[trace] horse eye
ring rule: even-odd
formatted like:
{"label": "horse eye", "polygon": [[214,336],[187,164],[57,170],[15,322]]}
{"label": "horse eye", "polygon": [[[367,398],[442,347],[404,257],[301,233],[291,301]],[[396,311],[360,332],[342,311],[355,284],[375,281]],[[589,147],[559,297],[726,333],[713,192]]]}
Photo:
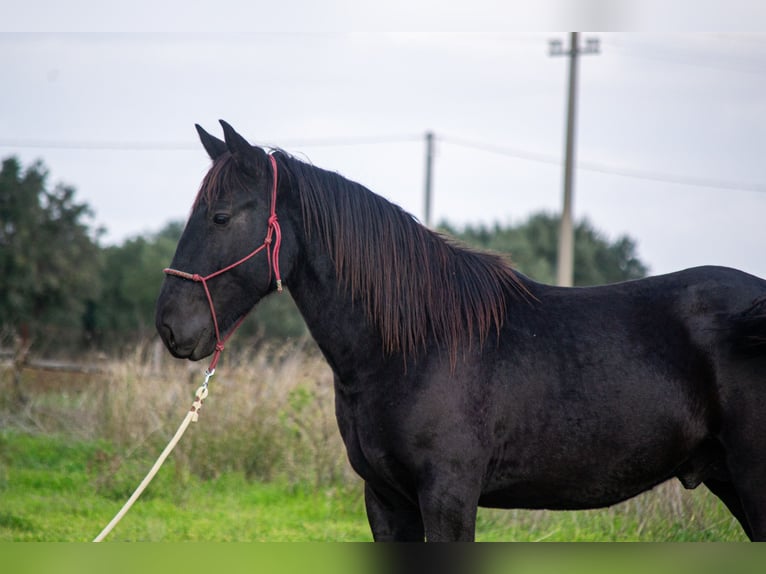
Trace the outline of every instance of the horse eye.
{"label": "horse eye", "polygon": [[227,224],[230,218],[230,215],[226,213],[216,213],[213,217],[213,221],[215,224],[222,225]]}

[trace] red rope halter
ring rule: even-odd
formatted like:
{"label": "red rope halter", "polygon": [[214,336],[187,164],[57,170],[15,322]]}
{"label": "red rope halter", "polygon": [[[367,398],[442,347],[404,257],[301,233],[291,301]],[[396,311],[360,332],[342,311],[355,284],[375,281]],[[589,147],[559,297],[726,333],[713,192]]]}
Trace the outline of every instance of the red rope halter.
{"label": "red rope halter", "polygon": [[[271,281],[272,267],[276,281],[277,291],[282,293],[282,283],[280,274],[278,257],[281,243],[281,230],[276,213],[277,175],[277,164],[273,155],[269,155],[273,176],[271,204],[266,237],[261,245],[244,257],[233,263],[208,275],[203,276],[169,268],[163,270],[165,274],[175,276],[202,284],[211,312],[216,340],[215,351],[207,372],[211,375],[214,371],[224,347],[225,342],[230,338],[245,318],[246,314],[238,320],[231,331],[223,339],[220,333],[215,308],[207,282],[211,279],[229,271],[249,260],[262,250],[266,250],[269,267],[269,282]],[[272,239],[274,244],[272,253]]]}

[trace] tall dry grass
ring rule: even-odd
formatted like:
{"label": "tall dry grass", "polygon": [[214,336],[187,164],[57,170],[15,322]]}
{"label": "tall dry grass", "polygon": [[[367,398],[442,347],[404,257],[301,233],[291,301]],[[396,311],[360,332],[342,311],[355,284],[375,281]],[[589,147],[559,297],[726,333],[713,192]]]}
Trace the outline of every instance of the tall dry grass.
{"label": "tall dry grass", "polygon": [[[332,373],[312,343],[304,342],[252,352],[230,345],[209,385],[210,393],[202,408],[198,422],[190,426],[172,457],[179,479],[189,473],[208,479],[229,471],[241,472],[250,479],[319,485],[351,482],[355,479],[347,461],[335,421]],[[93,463],[98,465],[106,483],[135,465],[134,475],[161,451],[189,410],[196,389],[203,382],[206,364],[175,360],[156,350],[153,343],[139,347],[131,358],[105,363],[103,374],[72,377],[54,373],[24,372],[24,383],[38,390],[27,393],[23,405],[11,399],[8,376],[1,379],[0,425],[30,432],[65,435],[77,440],[102,441],[112,447]]]}
{"label": "tall dry grass", "polygon": [[[153,483],[151,491],[166,490],[183,500],[184,485],[192,474],[205,479],[236,471],[253,480],[286,482],[295,485],[334,485],[359,494],[359,480],[350,468],[335,421],[332,373],[311,342],[261,349],[257,353],[231,344],[210,384],[210,393],[196,424],[192,424],[167,463],[173,470],[163,484]],[[0,373],[0,429],[13,428],[27,432],[63,435],[76,440],[101,441],[102,447],[91,462],[94,486],[100,493],[122,501],[131,493],[182,421],[202,380],[206,364],[174,360],[150,343],[137,349],[131,358],[105,363],[103,373],[95,376],[24,371],[23,382],[30,389],[25,404],[16,401],[9,373]],[[592,532],[601,539],[698,539],[730,539],[740,534],[738,525],[717,499],[703,488],[693,492],[684,491],[677,481],[671,481],[645,494],[608,509],[570,513],[515,510],[507,511],[481,510],[479,520],[483,533],[503,539],[588,539]]]}

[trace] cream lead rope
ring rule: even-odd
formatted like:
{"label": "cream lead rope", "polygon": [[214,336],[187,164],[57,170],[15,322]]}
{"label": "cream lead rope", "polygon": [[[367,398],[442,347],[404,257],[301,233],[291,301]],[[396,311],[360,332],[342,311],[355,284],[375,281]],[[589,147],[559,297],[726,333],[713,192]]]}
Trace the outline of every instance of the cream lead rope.
{"label": "cream lead rope", "polygon": [[[278,293],[283,290],[279,266],[279,254],[281,242],[281,229],[276,212],[276,204],[278,185],[278,166],[274,155],[269,155],[272,173],[271,205],[266,237],[260,246],[238,261],[206,276],[169,268],[164,269],[165,274],[201,283],[210,308],[216,342],[215,349],[210,365],[206,371],[203,385],[197,390],[195,400],[189,412],[169,443],[147,475],[115,517],[92,542],[101,542],[127,512],[156,474],[191,422],[197,422],[198,413],[208,393],[208,382],[215,372],[215,368],[224,348],[224,344],[234,333],[245,317],[241,317],[227,335],[222,338],[220,332],[212,296],[207,285],[207,281],[231,270],[249,260],[262,250],[266,251],[269,268],[269,281],[273,270]],[[272,248],[272,237],[274,241]]]}
{"label": "cream lead rope", "polygon": [[197,390],[195,394],[195,398],[189,411],[173,437],[160,455],[155,463],[149,472],[120,510],[109,523],[92,542],[101,542],[119,522],[129,510],[145,489],[157,473],[164,462],[181,438],[191,422],[197,422],[202,404],[208,395],[208,382],[215,372],[215,369],[205,371],[205,378],[204,382]]}

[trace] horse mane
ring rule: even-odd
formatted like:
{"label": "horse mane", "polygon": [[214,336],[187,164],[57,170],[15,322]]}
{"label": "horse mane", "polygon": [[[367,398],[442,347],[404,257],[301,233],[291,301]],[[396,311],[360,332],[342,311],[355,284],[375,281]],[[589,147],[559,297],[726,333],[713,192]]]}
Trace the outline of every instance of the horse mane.
{"label": "horse mane", "polygon": [[473,250],[421,225],[412,215],[361,185],[336,174],[308,164],[280,151],[277,158],[290,178],[292,189],[299,193],[306,234],[310,237],[316,235],[324,244],[333,262],[342,287],[363,304],[369,318],[379,328],[385,353],[401,352],[406,359],[424,349],[430,335],[449,352],[451,366],[455,367],[461,350],[470,349],[477,335],[482,346],[493,327],[499,336],[510,298],[530,295],[504,256]]}

